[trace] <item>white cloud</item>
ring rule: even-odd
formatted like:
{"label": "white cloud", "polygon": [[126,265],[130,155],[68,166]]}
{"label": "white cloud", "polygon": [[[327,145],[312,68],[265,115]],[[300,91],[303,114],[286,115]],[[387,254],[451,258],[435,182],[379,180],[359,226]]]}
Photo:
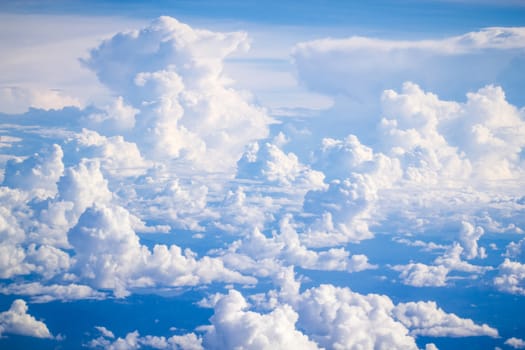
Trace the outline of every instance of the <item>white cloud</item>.
{"label": "white cloud", "polygon": [[106,137],[101,135],[94,131],[83,129],[82,132],[76,135],[76,141],[83,149],[83,153],[91,159],[98,159],[103,169],[107,171],[112,177],[137,176],[144,174],[146,170],[151,164],[143,158],[140,151],[135,143],[128,142],[121,136]]}
{"label": "white cloud", "polygon": [[386,296],[373,294],[363,295],[353,292],[347,288],[338,288],[331,285],[322,285],[317,288],[308,289],[298,297],[295,303],[295,307],[299,315],[298,325],[314,340],[326,348],[346,348],[351,349],[355,348],[370,349],[382,348],[387,349],[417,349],[415,341],[408,333],[408,329],[404,325],[393,319],[391,313],[394,307],[392,301]]}
{"label": "white cloud", "polygon": [[58,110],[67,107],[75,107],[82,108],[83,106],[81,102],[76,98],[68,96],[61,91],[33,88],[11,87],[0,87],[0,112],[10,114],[21,114],[28,111],[28,108],[33,108],[47,110]]}
{"label": "white cloud", "polygon": [[514,294],[525,295],[525,265],[518,262],[510,261],[507,257],[503,263],[498,266],[498,276],[495,277],[493,281],[496,288],[502,291]]}
{"label": "white cloud", "polygon": [[480,336],[489,336],[494,338],[498,338],[498,331],[495,329],[485,324],[481,325],[477,325],[471,319],[463,319],[452,313],[447,313],[437,306],[435,302],[410,302],[408,303],[401,303],[397,305],[393,311],[396,318],[410,329],[410,334],[415,335],[438,337],[457,337]]}
{"label": "white cloud", "polygon": [[35,319],[34,317],[27,313],[28,309],[26,302],[21,299],[16,299],[12,304],[9,310],[0,313],[0,335],[7,334],[13,334],[41,338],[54,338],[44,323]]}
{"label": "white cloud", "polygon": [[525,261],[525,239],[522,239],[517,242],[511,242],[507,245],[506,249],[505,256],[509,258],[514,258],[520,261]]}
{"label": "white cloud", "polygon": [[402,173],[398,161],[388,157],[381,153],[374,153],[372,149],[360,143],[359,139],[353,135],[349,135],[344,140],[328,139],[323,139],[321,150],[317,153],[314,165],[322,170],[331,181],[327,189],[317,190],[313,189],[306,194],[303,207],[304,212],[315,215],[316,219],[304,235],[304,240],[307,246],[319,247],[324,246],[332,246],[348,242],[355,242],[374,237],[368,226],[371,218],[371,213],[382,190],[390,188],[400,177]]}
{"label": "white cloud", "polygon": [[238,177],[252,179],[262,178],[271,183],[276,183],[285,188],[295,189],[298,187],[304,187],[307,189],[322,189],[326,187],[324,183],[324,174],[318,171],[313,170],[301,163],[296,155],[292,152],[286,153],[281,150],[278,145],[271,143],[265,143],[262,147],[255,143],[248,150],[238,162]]}
{"label": "white cloud", "polygon": [[215,281],[231,283],[253,284],[257,281],[252,277],[248,277],[224,267],[223,262],[219,259],[206,256],[200,259],[189,249],[182,250],[179,246],[155,245],[151,251],[145,246],[140,244],[139,239],[132,227],[132,218],[128,211],[118,206],[110,206],[96,205],[87,209],[81,216],[77,224],[68,232],[68,238],[75,252],[75,264],[72,270],[77,272],[80,278],[98,288],[111,289],[117,297],[128,296],[130,288],[150,287],[159,285],[177,287],[211,283]]}
{"label": "white cloud", "polygon": [[420,263],[411,263],[404,265],[396,265],[392,267],[393,270],[401,272],[400,277],[404,284],[419,287],[423,287],[432,286],[436,287],[441,286],[446,286],[451,272],[457,271],[470,273],[475,276],[491,269],[490,267],[474,265],[462,260],[461,256],[464,251],[462,247],[456,242],[455,242],[441,255],[434,260],[434,265],[428,265]]}
{"label": "white cloud", "polygon": [[103,337],[110,338],[115,338],[114,333],[109,330],[106,327],[102,326],[95,326],[95,330],[96,329],[101,333]]}
{"label": "white cloud", "polygon": [[246,49],[248,45],[247,35],[241,32],[219,33],[193,28],[170,17],[161,17],[141,30],[117,34],[90,52],[90,56],[84,63],[97,74],[100,81],[125,100],[132,107],[140,111],[135,117],[135,126],[129,133],[131,140],[140,144],[140,149],[154,159],[176,158],[187,162],[203,171],[231,170],[242,153],[244,146],[248,143],[268,136],[268,126],[272,121],[261,108],[256,107],[239,92],[228,86],[228,80],[222,72],[224,58],[239,49]]}
{"label": "white cloud", "polygon": [[97,300],[106,298],[108,296],[105,293],[97,291],[88,286],[74,283],[63,284],[56,284],[44,285],[38,282],[30,282],[26,283],[16,283],[10,284],[4,287],[0,287],[0,293],[11,295],[20,295],[29,296],[32,302],[39,303],[44,303],[57,300],[64,301],[69,301],[85,299],[93,299]]}
{"label": "white cloud", "polygon": [[403,283],[407,285],[419,287],[436,286],[445,286],[449,270],[444,266],[435,266],[418,263],[410,263],[406,265],[397,265],[392,268],[396,271],[401,271],[400,277]]}
{"label": "white cloud", "polygon": [[525,348],[525,341],[522,339],[514,337],[510,338],[505,341],[505,344],[512,347],[516,349],[520,349]]}
{"label": "white cloud", "polygon": [[278,274],[281,270],[280,266],[296,266],[304,269],[353,272],[376,268],[377,266],[370,264],[366,255],[360,254],[352,255],[343,248],[334,248],[327,250],[310,250],[301,241],[301,237],[297,231],[297,227],[293,222],[291,216],[287,215],[282,218],[279,224],[279,232],[273,232],[271,237],[267,237],[256,228],[241,240],[233,242],[228,248],[221,252],[221,257],[227,266],[235,267],[241,271],[247,271],[264,276]]}
{"label": "white cloud", "polygon": [[116,340],[113,332],[102,326],[97,326],[95,327],[102,335],[92,340],[84,345],[91,348],[102,348],[108,350],[130,350],[142,348],[182,350],[203,350],[202,343],[202,339],[198,337],[193,333],[190,333],[182,335],[175,335],[168,338],[161,336],[154,336],[150,335],[142,336],[136,330],[127,334],[124,338],[118,337]]}
{"label": "white cloud", "polygon": [[[505,79],[503,72],[510,70],[516,74],[520,67],[513,61],[513,57],[519,61],[520,50],[525,46],[525,31],[524,27],[512,28],[496,28],[488,28],[458,36],[434,40],[386,40],[356,36],[348,38],[338,39],[329,38],[300,43],[295,46],[292,55],[301,81],[313,90],[333,94],[342,93],[358,103],[366,104],[372,96],[377,96],[382,90],[398,86],[404,81],[409,80],[420,83],[438,92],[451,94],[478,88],[483,85],[491,83],[498,79],[511,83],[511,80]],[[455,87],[449,83],[453,80]]]}
{"label": "white cloud", "polygon": [[480,237],[484,234],[483,228],[478,226],[476,227],[470,223],[463,221],[462,226],[460,231],[459,240],[464,250],[463,253],[467,259],[471,259],[480,256],[482,259],[485,255],[484,249],[479,247],[478,246],[478,241]]}
{"label": "white cloud", "polygon": [[19,161],[15,159],[8,161],[5,168],[3,185],[12,188],[16,188],[30,192],[41,198],[52,197],[56,194],[57,188],[56,184],[63,173],[64,167],[62,160],[64,154],[62,148],[55,144],[50,147],[25,159],[24,161]]}
{"label": "white cloud", "polygon": [[206,328],[206,333],[204,337],[204,346],[209,349],[231,349],[235,348],[250,349],[318,349],[317,343],[313,342],[305,335],[295,328],[298,316],[296,312],[288,305],[281,305],[268,314],[261,314],[251,311],[247,311],[248,305],[243,296],[235,290],[230,290],[229,294],[221,298],[215,306],[215,312],[210,320],[212,324]]}
{"label": "white cloud", "polygon": [[123,97],[119,96],[109,105],[105,106],[101,112],[92,114],[87,117],[87,124],[96,129],[105,132],[105,133],[113,131],[113,132],[124,131],[131,129],[135,126],[136,116],[139,110],[130,106],[125,104]]}

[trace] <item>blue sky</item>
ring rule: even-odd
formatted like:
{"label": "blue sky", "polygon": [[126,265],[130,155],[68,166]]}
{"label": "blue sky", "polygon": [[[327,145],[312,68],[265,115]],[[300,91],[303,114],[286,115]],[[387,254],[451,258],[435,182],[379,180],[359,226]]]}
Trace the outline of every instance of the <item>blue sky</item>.
{"label": "blue sky", "polygon": [[525,6],[519,1],[386,1],[354,2],[312,0],[303,2],[209,1],[125,1],[5,1],[0,8],[0,348],[186,349],[525,349],[524,318],[517,310],[525,309],[525,84]]}

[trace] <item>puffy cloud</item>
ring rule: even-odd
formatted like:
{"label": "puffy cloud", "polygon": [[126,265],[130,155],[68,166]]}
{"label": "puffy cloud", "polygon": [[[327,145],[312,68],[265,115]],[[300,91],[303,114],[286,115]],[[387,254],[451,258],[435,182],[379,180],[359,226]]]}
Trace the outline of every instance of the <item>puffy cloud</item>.
{"label": "puffy cloud", "polygon": [[434,181],[447,182],[474,178],[478,181],[500,179],[510,179],[519,177],[522,172],[522,166],[519,155],[525,144],[525,123],[518,109],[506,101],[504,91],[499,87],[487,86],[475,92],[467,94],[467,102],[461,103],[440,100],[436,95],[424,92],[420,87],[411,83],[405,83],[401,94],[391,90],[385,91],[382,98],[382,108],[384,116],[381,125],[386,138],[382,141],[394,153],[404,160],[407,175],[413,180],[423,180],[427,177]]}
{"label": "puffy cloud", "polygon": [[221,256],[227,266],[235,266],[242,271],[248,271],[262,275],[274,275],[282,270],[278,265],[289,266],[297,266],[305,269],[322,270],[335,270],[353,272],[376,268],[377,266],[370,264],[367,257],[361,254],[352,255],[343,248],[334,248],[327,250],[311,250],[304,246],[293,222],[290,215],[283,217],[279,225],[279,233],[274,232],[271,237],[267,237],[256,228],[241,240],[233,242],[228,249],[223,251]]}
{"label": "puffy cloud", "polygon": [[477,257],[485,257],[485,252],[483,248],[478,247],[478,242],[479,238],[483,235],[484,231],[482,227],[477,226],[477,227],[467,222],[463,221],[459,237],[460,244],[461,244],[464,250],[463,253],[467,259],[471,259]]}
{"label": "puffy cloud", "polygon": [[446,267],[441,265],[437,266],[428,265],[420,263],[410,263],[406,265],[397,265],[393,267],[394,270],[402,272],[399,276],[404,284],[418,287],[435,286],[445,286],[449,271]]}
{"label": "puffy cloud", "polygon": [[29,273],[31,270],[31,266],[24,261],[25,257],[25,252],[23,248],[19,246],[7,245],[0,245],[0,278],[10,278],[16,275],[21,275]]}
{"label": "puffy cloud", "polygon": [[373,294],[363,295],[353,292],[347,288],[338,288],[331,285],[322,285],[317,288],[308,289],[297,298],[294,305],[300,316],[298,324],[307,334],[321,346],[332,349],[417,349],[415,341],[408,333],[408,329],[404,325],[393,318],[391,313],[394,307],[392,301],[386,296]]}
{"label": "puffy cloud", "polygon": [[[258,339],[253,335],[265,332],[268,326],[276,324],[267,318],[267,325],[262,325],[259,320],[288,308],[294,313],[297,326],[310,340],[316,342],[318,347],[329,349],[418,349],[415,340],[416,336],[445,337],[459,337],[482,336],[498,337],[498,331],[485,324],[479,325],[468,319],[461,318],[452,313],[447,313],[437,306],[435,302],[414,302],[394,304],[390,298],[384,295],[371,294],[363,295],[352,291],[348,288],[341,288],[330,285],[322,285],[299,292],[299,285],[293,278],[293,270],[288,269],[282,271],[279,282],[281,288],[280,292],[271,291],[265,296],[270,299],[265,303],[260,303],[261,296],[254,296],[253,300],[257,301],[258,305],[271,310],[266,314],[246,310],[252,308],[240,293],[231,289],[228,295],[216,295],[210,300],[215,312],[211,319],[212,325],[200,327],[208,333],[204,337],[204,345],[219,344],[226,348],[241,346],[245,348],[259,348],[248,346],[249,339]],[[427,344],[426,349],[438,349],[434,344]],[[288,328],[293,333],[293,327],[282,327],[281,332]],[[239,333],[233,333],[236,328]]]}
{"label": "puffy cloud", "polygon": [[229,294],[221,298],[215,306],[215,312],[210,320],[212,324],[206,328],[206,333],[204,337],[204,346],[209,349],[231,349],[235,348],[250,349],[266,349],[270,348],[281,349],[318,349],[318,345],[294,327],[299,315],[288,305],[281,305],[268,314],[260,314],[256,312],[246,310],[248,304],[242,295],[234,290],[230,290]]}
{"label": "puffy cloud", "polygon": [[448,314],[438,307],[435,302],[411,302],[407,303],[401,303],[397,305],[393,311],[396,318],[410,329],[411,335],[416,335],[438,337],[457,337],[480,336],[489,336],[494,338],[498,338],[498,331],[485,324],[481,325],[476,325],[471,319],[463,319],[453,314]]}
{"label": "puffy cloud", "polygon": [[142,156],[136,144],[127,141],[121,136],[106,137],[101,135],[94,131],[84,129],[77,136],[76,142],[83,148],[83,153],[91,159],[97,159],[100,161],[102,168],[108,172],[113,177],[132,176],[136,176],[144,174],[150,165]]}
{"label": "puffy cloud", "polygon": [[57,184],[58,192],[56,196],[46,202],[36,211],[35,215],[37,220],[34,224],[39,234],[34,238],[39,242],[62,247],[69,247],[69,243],[67,239],[67,231],[76,224],[81,214],[94,203],[108,203],[112,200],[113,196],[112,192],[108,189],[108,182],[104,177],[100,169],[100,162],[96,160],[83,159],[75,166],[66,168],[63,175]]}
{"label": "puffy cloud", "polygon": [[305,197],[303,208],[305,212],[316,215],[316,219],[304,235],[304,241],[309,246],[327,246],[350,242],[355,242],[373,237],[368,226],[371,217],[371,213],[379,196],[380,191],[391,187],[400,177],[402,173],[399,163],[396,159],[390,158],[381,153],[374,153],[372,149],[360,143],[359,139],[353,135],[349,135],[344,140],[324,139],[320,151],[316,153],[314,165],[322,170],[331,180],[327,189],[309,191]]}
{"label": "puffy cloud", "polygon": [[505,344],[512,347],[516,349],[520,349],[525,348],[525,341],[522,339],[514,337],[511,337],[505,341]]}
{"label": "puffy cloud", "polygon": [[496,288],[502,291],[514,294],[525,295],[525,265],[518,262],[510,261],[507,257],[503,263],[498,266],[498,276],[495,277],[493,281]]}
{"label": "puffy cloud", "polygon": [[[192,28],[169,17],[161,17],[141,30],[117,34],[92,51],[85,64],[94,71],[102,83],[129,103],[125,107],[121,100],[117,100],[116,111],[108,112],[122,116],[124,111],[126,126],[131,126],[133,108],[139,111],[135,115],[135,127],[127,132],[132,140],[136,141],[148,156],[157,159],[176,158],[204,171],[232,169],[241,155],[246,144],[268,136],[268,126],[272,121],[263,110],[255,106],[241,93],[228,86],[228,80],[222,72],[224,58],[239,49],[248,47],[247,35],[241,32],[219,33]],[[117,116],[111,120],[121,118]]]}
{"label": "puffy cloud", "polygon": [[455,271],[467,272],[474,274],[480,274],[492,268],[488,267],[474,265],[462,260],[461,256],[464,250],[458,243],[454,243],[442,255],[437,257],[434,261],[434,265],[428,265],[420,263],[411,263],[404,265],[397,265],[392,267],[393,270],[400,271],[400,277],[404,284],[418,287],[435,286],[433,287],[445,286],[450,272]]}
{"label": "puffy cloud", "polygon": [[305,187],[308,189],[322,189],[326,187],[323,173],[313,170],[302,164],[294,153],[285,153],[276,144],[270,143],[265,143],[262,147],[255,143],[250,146],[238,163],[238,177],[253,179],[261,178],[284,187],[293,189],[297,187]]}
{"label": "puffy cloud", "polygon": [[515,258],[520,261],[525,261],[525,239],[521,239],[520,241],[516,242],[511,242],[507,245],[506,249],[505,256],[511,258]]}
{"label": "puffy cloud", "polygon": [[210,283],[216,281],[232,283],[245,283],[252,284],[256,282],[254,278],[244,276],[234,271],[225,268],[221,260],[206,256],[199,260],[191,250],[187,249],[183,251],[179,246],[154,245],[152,252],[145,246],[140,244],[139,239],[132,227],[132,217],[127,210],[118,206],[108,206],[96,205],[87,209],[80,217],[77,224],[68,233],[69,240],[75,252],[75,264],[72,269],[78,273],[79,277],[98,288],[111,289],[119,298],[129,294],[129,288],[148,287],[159,285],[178,287]]}
{"label": "puffy cloud", "polygon": [[25,301],[21,299],[16,299],[12,304],[8,311],[0,312],[0,335],[5,334],[14,334],[40,338],[54,338],[44,323],[37,320],[34,317],[27,313],[28,307]]}
{"label": "puffy cloud", "polygon": [[151,336],[153,335],[140,336],[139,331],[130,332],[123,338],[119,337],[112,341],[115,337],[113,332],[102,326],[96,326],[95,328],[102,334],[99,337],[91,340],[85,346],[92,348],[101,348],[109,350],[129,350],[143,348],[181,350],[203,350],[202,343],[202,339],[198,338],[194,333],[190,333],[182,335],[175,335],[168,338],[161,336]]}
{"label": "puffy cloud", "polygon": [[220,219],[213,223],[222,230],[235,234],[251,230],[255,228],[262,230],[267,222],[272,222],[275,218],[273,214],[279,210],[279,206],[274,199],[268,195],[263,195],[256,193],[246,193],[251,188],[243,186],[238,186],[235,188],[228,190],[219,206],[216,210],[220,210]]}
{"label": "puffy cloud", "polygon": [[52,278],[60,273],[68,270],[71,264],[70,257],[68,253],[49,245],[45,245],[37,246],[33,243],[28,246],[26,253],[26,261],[35,266],[33,271],[38,273],[46,279]]}
{"label": "puffy cloud", "polygon": [[131,129],[135,126],[135,120],[137,113],[141,111],[137,109],[125,104],[123,97],[119,96],[109,105],[105,106],[101,112],[90,114],[87,118],[87,124],[93,128],[105,133],[113,131],[113,132],[124,131]]}
{"label": "puffy cloud", "polygon": [[95,290],[88,286],[74,283],[62,284],[56,284],[44,285],[39,282],[30,282],[28,283],[16,283],[10,284],[4,287],[0,287],[0,293],[12,295],[22,295],[31,297],[31,302],[42,303],[58,300],[63,301],[70,301],[84,299],[102,299],[106,298],[106,294]]}
{"label": "puffy cloud", "polygon": [[50,147],[25,159],[24,161],[19,161],[15,159],[8,161],[5,168],[4,179],[2,185],[12,188],[16,188],[34,193],[34,195],[43,198],[52,197],[56,194],[57,188],[56,184],[63,173],[64,169],[64,164],[62,163],[63,153],[62,148],[55,144]]}

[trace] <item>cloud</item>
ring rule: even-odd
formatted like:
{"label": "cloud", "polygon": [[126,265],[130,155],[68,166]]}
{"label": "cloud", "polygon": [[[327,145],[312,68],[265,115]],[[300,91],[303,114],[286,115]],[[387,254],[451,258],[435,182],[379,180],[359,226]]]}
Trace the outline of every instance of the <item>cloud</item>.
{"label": "cloud", "polygon": [[63,284],[56,284],[44,285],[39,282],[29,282],[27,283],[14,283],[0,287],[0,293],[10,295],[20,295],[29,296],[32,302],[39,303],[45,303],[57,300],[64,301],[62,302],[69,301],[91,299],[99,300],[107,297],[106,293],[97,291],[88,286],[74,283]]}
{"label": "cloud", "polygon": [[372,349],[376,348],[405,349],[417,349],[414,339],[409,336],[407,327],[392,318],[391,313],[394,306],[391,300],[386,296],[373,294],[363,295],[353,292],[347,288],[340,288],[330,285],[322,285],[316,288],[309,289],[300,295],[295,302],[295,306],[300,316],[298,325],[314,340],[326,348],[355,348]]}
{"label": "cloud", "polygon": [[151,335],[141,336],[137,330],[126,334],[125,338],[118,337],[116,340],[113,332],[102,326],[97,326],[95,327],[102,335],[89,341],[85,346],[91,348],[113,350],[128,350],[144,348],[159,349],[184,350],[203,350],[202,343],[202,339],[197,337],[194,333],[190,333],[182,335],[175,335],[168,338],[161,336],[153,336]]}
{"label": "cloud", "polygon": [[215,281],[234,283],[252,284],[257,281],[252,277],[244,276],[237,272],[225,268],[221,260],[206,256],[199,260],[190,249],[183,250],[177,246],[155,245],[152,250],[141,244],[132,226],[132,218],[127,210],[118,206],[95,205],[88,208],[80,217],[77,224],[69,231],[68,238],[74,250],[75,265],[71,269],[77,273],[81,280],[85,281],[97,288],[111,289],[117,297],[123,297],[129,295],[129,288],[151,287],[160,285],[173,287],[190,286],[211,283]]}
{"label": "cloud", "polygon": [[256,143],[250,146],[238,163],[238,167],[237,176],[241,178],[256,179],[261,178],[271,183],[275,183],[280,186],[285,187],[290,187],[294,189],[298,187],[304,187],[308,189],[322,189],[326,187],[324,183],[324,174],[318,171],[313,170],[306,166],[301,164],[297,156],[292,152],[285,154],[276,144],[270,143],[266,143],[262,146]]}
{"label": "cloud", "polygon": [[115,338],[114,333],[109,330],[105,327],[101,326],[95,326],[95,330],[96,329],[101,333],[103,337],[110,338]]}
{"label": "cloud", "polygon": [[4,179],[2,185],[11,188],[15,188],[34,193],[35,196],[42,198],[53,197],[56,193],[57,189],[56,184],[63,173],[64,167],[62,160],[64,154],[62,149],[59,145],[55,144],[50,147],[41,151],[40,153],[36,153],[22,161],[15,159],[8,161],[5,167],[4,174]]}
{"label": "cloud", "polygon": [[520,349],[525,348],[525,341],[519,338],[513,337],[508,339],[505,342],[505,344],[512,347],[516,349]]}
{"label": "cloud", "polygon": [[498,267],[498,275],[494,278],[493,282],[497,289],[504,292],[521,295],[525,295],[525,264],[522,264],[519,262],[512,261],[507,258]]}
{"label": "cloud", "polygon": [[467,103],[461,103],[440,100],[436,95],[424,92],[420,87],[411,83],[405,83],[401,94],[391,90],[384,91],[382,99],[382,108],[384,117],[381,124],[384,134],[383,147],[387,147],[403,161],[406,176],[415,181],[449,182],[459,180],[474,179],[478,181],[519,178],[523,171],[519,154],[524,146],[525,126],[521,113],[517,108],[506,101],[504,91],[499,87],[487,86],[474,93],[467,93]]}
{"label": "cloud", "polygon": [[[492,27],[458,36],[434,40],[389,40],[355,36],[350,38],[336,39],[329,38],[299,43],[293,50],[292,55],[300,81],[312,90],[335,95],[340,92],[353,100],[364,104],[368,102],[371,96],[377,96],[381,91],[397,86],[409,79],[435,91],[451,95],[478,88],[496,81],[501,84],[511,84],[512,80],[505,77],[503,72],[510,70],[516,73],[517,61],[522,61],[520,53],[525,45],[525,29],[521,27],[513,28]],[[455,82],[454,87],[449,84],[450,80]]]}
{"label": "cloud", "polygon": [[215,306],[215,314],[210,318],[211,326],[205,328],[206,332],[203,343],[206,348],[211,349],[241,348],[246,349],[265,349],[269,348],[282,349],[318,349],[317,343],[313,342],[305,335],[295,328],[298,316],[296,312],[288,305],[281,305],[268,314],[261,314],[246,310],[248,304],[242,295],[234,290],[230,290],[229,294],[220,299]]}
{"label": "cloud", "polygon": [[406,326],[411,329],[410,334],[415,335],[437,337],[458,337],[481,336],[489,336],[494,338],[498,338],[498,331],[495,329],[485,324],[481,325],[476,325],[471,319],[463,319],[453,314],[448,314],[438,307],[435,302],[411,302],[407,303],[401,303],[397,305],[393,311],[396,318]]}
{"label": "cloud", "polygon": [[59,110],[65,107],[76,107],[80,108],[84,106],[78,99],[67,95],[62,91],[42,89],[33,88],[11,87],[2,87],[0,90],[0,113],[15,114],[21,114],[27,112],[29,108],[33,108],[47,110]]}
{"label": "cloud", "polygon": [[449,271],[446,267],[441,265],[437,266],[428,265],[420,263],[410,263],[406,265],[397,265],[392,268],[396,271],[401,271],[400,277],[403,283],[407,285],[419,287],[427,287],[431,286],[435,287],[440,286],[445,286]]}
{"label": "cloud", "polygon": [[411,263],[404,265],[396,265],[390,268],[401,272],[399,276],[404,284],[417,287],[441,287],[447,285],[447,281],[451,276],[448,275],[454,271],[466,272],[475,275],[480,274],[492,268],[490,267],[480,266],[471,264],[461,259],[461,255],[464,253],[464,249],[455,241],[445,252],[434,260],[434,265],[428,265],[420,263]]}
{"label": "cloud", "polygon": [[334,248],[327,250],[310,250],[301,241],[301,237],[296,230],[297,226],[293,222],[291,216],[287,215],[282,218],[279,224],[279,232],[273,232],[271,237],[267,237],[256,228],[242,239],[235,241],[226,249],[220,252],[221,257],[227,266],[235,267],[241,271],[246,271],[264,276],[273,275],[280,272],[279,266],[297,266],[305,269],[354,272],[377,268],[377,266],[369,263],[366,255],[360,254],[352,255],[343,248]]}
{"label": "cloud", "polygon": [[460,242],[464,250],[463,253],[467,259],[472,259],[476,257],[485,257],[485,252],[483,248],[478,248],[478,241],[480,237],[485,233],[482,227],[476,227],[471,224],[463,220],[459,238]]}
{"label": "cloud", "polygon": [[[479,325],[468,319],[461,318],[452,313],[447,313],[437,306],[436,302],[414,302],[394,304],[388,296],[375,294],[364,295],[345,288],[325,284],[300,292],[300,283],[294,280],[293,269],[284,269],[275,282],[280,286],[280,291],[270,291],[264,295],[256,295],[251,298],[257,304],[249,305],[246,300],[239,292],[231,289],[227,295],[216,295],[204,303],[214,308],[214,315],[211,319],[212,326],[203,326],[199,329],[207,332],[204,337],[204,345],[219,344],[223,347],[244,346],[243,348],[259,348],[248,346],[250,339],[258,339],[255,335],[265,332],[268,326],[276,326],[274,322],[267,320],[267,324],[263,325],[258,320],[290,308],[295,316],[296,327],[319,347],[330,349],[344,348],[352,349],[356,348],[369,349],[383,348],[396,349],[418,349],[414,338],[418,336],[443,337],[460,337],[483,336],[498,337],[498,331],[485,324]],[[256,307],[268,310],[266,314],[255,311]],[[436,349],[436,345],[428,344],[427,349]],[[281,331],[294,328],[282,326]]]}
{"label": "cloud", "polygon": [[[133,123],[131,115],[135,114],[134,127],[127,132],[131,140],[138,143],[140,150],[155,159],[175,158],[189,163],[201,170],[210,171],[232,169],[247,143],[266,137],[269,133],[268,126],[272,121],[262,109],[253,104],[241,93],[228,86],[228,80],[222,72],[224,58],[240,49],[248,49],[247,35],[241,32],[219,33],[193,28],[170,17],[161,17],[141,30],[119,33],[105,41],[97,48],[92,50],[89,58],[85,60],[85,65],[95,72],[100,81],[120,97],[116,103],[117,116],[124,112],[125,118],[114,116],[130,128]],[[101,120],[108,119],[102,115]]]}
{"label": "cloud", "polygon": [[76,135],[76,142],[82,149],[81,154],[85,157],[99,160],[102,168],[108,172],[111,176],[117,178],[129,176],[139,176],[145,174],[147,169],[151,166],[151,163],[145,160],[142,156],[140,151],[135,143],[128,142],[120,135],[109,137],[102,136],[93,130],[83,129],[82,132]]}
{"label": "cloud", "polygon": [[34,317],[27,313],[28,309],[26,302],[21,299],[16,299],[12,304],[8,311],[0,312],[0,335],[5,334],[13,334],[39,338],[54,338],[44,323],[35,319]]}

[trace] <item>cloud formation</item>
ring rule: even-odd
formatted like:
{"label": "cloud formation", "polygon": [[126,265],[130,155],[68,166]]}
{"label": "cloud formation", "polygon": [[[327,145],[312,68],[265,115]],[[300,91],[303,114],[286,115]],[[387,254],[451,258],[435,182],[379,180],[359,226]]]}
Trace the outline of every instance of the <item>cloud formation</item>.
{"label": "cloud formation", "polygon": [[7,334],[13,334],[39,338],[53,338],[53,336],[43,322],[37,320],[31,315],[27,313],[28,307],[25,301],[21,299],[16,299],[8,310],[0,313],[0,335]]}

